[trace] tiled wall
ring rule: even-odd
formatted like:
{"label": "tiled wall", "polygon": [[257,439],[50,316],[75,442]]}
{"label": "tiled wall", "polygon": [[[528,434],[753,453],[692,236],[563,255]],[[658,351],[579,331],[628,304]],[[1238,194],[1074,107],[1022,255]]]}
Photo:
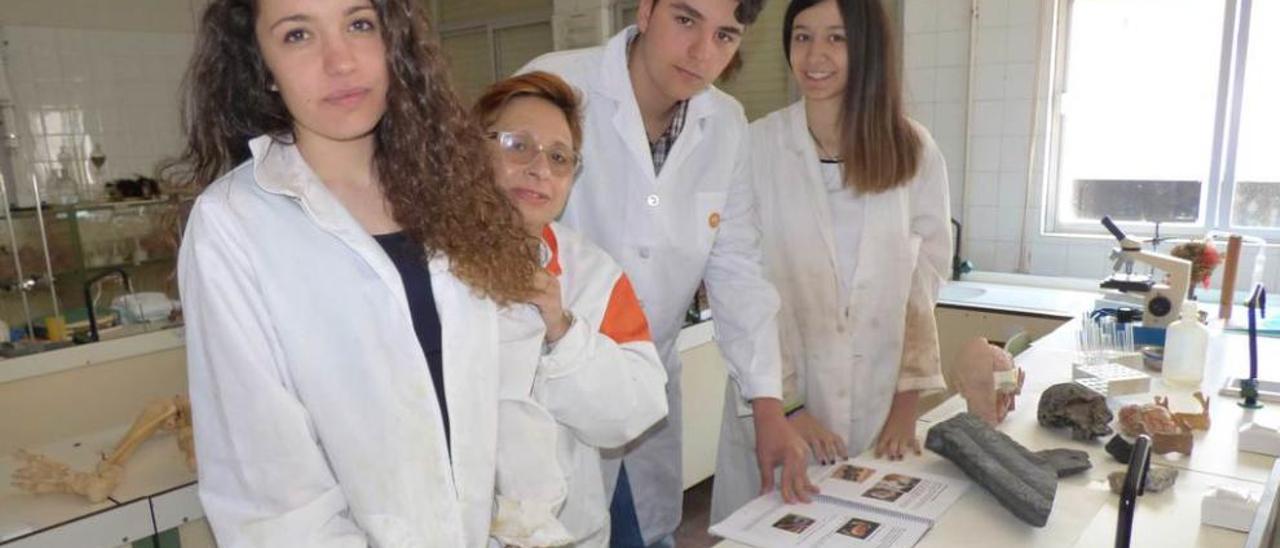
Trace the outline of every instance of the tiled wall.
{"label": "tiled wall", "polygon": [[[193,34],[75,29],[9,25],[0,28],[8,74],[15,100],[20,148],[15,167],[22,184],[16,184],[20,203],[31,204],[30,173],[34,173],[43,184],[51,178],[61,149],[65,145],[75,157],[79,177],[100,182],[137,173],[151,175],[158,160],[180,151],[177,96],[180,79],[192,48]],[[108,160],[101,171],[96,173],[87,160],[96,142]]]}
{"label": "tiled wall", "polygon": [[[1045,174],[1043,149],[1049,79],[1047,74],[1052,0],[905,0],[905,31],[904,60],[913,116],[930,128],[948,161],[951,181],[953,215],[964,224],[963,255],[974,262],[979,270],[1100,279],[1112,271],[1108,255],[1115,242],[1109,238],[1043,235],[1042,208]],[[1280,250],[1268,248],[1264,281],[1273,286],[1280,283]],[[1242,254],[1239,284],[1248,284],[1258,248],[1250,246]],[[1220,268],[1211,285],[1219,286]]]}
{"label": "tiled wall", "polygon": [[964,177],[966,166],[966,122],[967,116],[971,18],[968,0],[906,0],[903,8],[904,24],[903,55],[909,110],[912,117],[929,129],[946,159],[950,185],[953,217],[959,219],[962,215]]}

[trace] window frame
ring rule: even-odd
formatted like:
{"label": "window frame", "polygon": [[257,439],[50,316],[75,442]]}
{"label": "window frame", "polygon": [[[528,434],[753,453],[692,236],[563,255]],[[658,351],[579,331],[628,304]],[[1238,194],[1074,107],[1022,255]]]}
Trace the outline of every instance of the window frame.
{"label": "window frame", "polygon": [[[1221,0],[1223,15],[1214,125],[1207,179],[1201,194],[1200,219],[1197,223],[1160,223],[1160,233],[1169,236],[1199,236],[1210,230],[1227,231],[1264,238],[1268,243],[1280,242],[1280,227],[1232,227],[1231,211],[1236,183],[1234,169],[1240,122],[1252,0]],[[1099,223],[1065,221],[1060,218],[1061,208],[1070,206],[1059,199],[1063,184],[1070,184],[1062,180],[1062,155],[1063,97],[1069,93],[1070,85],[1066,76],[1069,63],[1072,7],[1077,0],[1054,0],[1052,18],[1049,23],[1050,41],[1048,94],[1045,161],[1042,173],[1044,198],[1042,233],[1053,236],[1108,236]],[[1152,234],[1156,223],[1136,221],[1116,221],[1124,230],[1138,234]]]}
{"label": "window frame", "polygon": [[490,84],[508,75],[499,74],[499,69],[502,65],[502,53],[497,43],[497,34],[504,30],[526,26],[544,24],[551,28],[551,32],[554,38],[554,25],[552,17],[549,13],[543,14],[503,17],[489,19],[457,22],[440,25],[438,32],[438,38],[441,44],[448,38],[480,32],[484,32],[489,48],[489,64]]}

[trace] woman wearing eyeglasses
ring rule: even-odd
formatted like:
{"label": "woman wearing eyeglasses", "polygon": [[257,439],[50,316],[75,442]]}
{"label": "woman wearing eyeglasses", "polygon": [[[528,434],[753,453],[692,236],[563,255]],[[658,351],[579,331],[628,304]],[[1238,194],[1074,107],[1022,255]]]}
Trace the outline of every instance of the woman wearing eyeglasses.
{"label": "woman wearing eyeglasses", "polygon": [[639,436],[667,414],[666,374],[651,338],[648,323],[627,277],[612,257],[574,231],[555,222],[566,203],[580,160],[581,130],[578,98],[562,79],[544,72],[532,72],[497,82],[477,101],[474,111],[489,138],[496,181],[521,214],[526,231],[541,242],[543,270],[534,275],[538,294],[532,300],[547,328],[543,352],[528,392],[558,422],[558,463],[568,487],[566,502],[557,516],[575,539],[575,546],[606,546],[609,538],[607,493],[600,466],[600,450],[619,447]]}

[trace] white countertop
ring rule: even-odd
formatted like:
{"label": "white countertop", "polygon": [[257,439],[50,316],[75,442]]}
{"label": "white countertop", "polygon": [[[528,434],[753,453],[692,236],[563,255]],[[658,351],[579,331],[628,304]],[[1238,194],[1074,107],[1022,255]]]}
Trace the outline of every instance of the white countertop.
{"label": "white countertop", "polygon": [[[175,434],[159,433],[141,444],[126,464],[123,478],[108,500],[93,504],[82,496],[66,494],[29,494],[10,485],[9,479],[20,463],[12,455],[0,455],[0,543],[18,536],[46,529],[99,512],[120,506],[196,482],[196,474],[186,469],[183,453],[178,449]],[[44,454],[65,464],[77,471],[92,471],[103,453],[109,453],[128,429],[128,424],[116,428],[54,443],[47,446],[27,448],[31,452]]]}
{"label": "white countertop", "polygon": [[1069,318],[1077,317],[1081,312],[1091,309],[1101,294],[1095,291],[986,282],[978,281],[952,281],[943,286],[939,296],[939,305],[943,306],[984,309],[1008,312],[1048,315]]}
{"label": "white countertop", "polygon": [[[1095,547],[1113,545],[1119,497],[1110,493],[1106,480],[1107,474],[1125,469],[1103,450],[1108,437],[1087,443],[1071,440],[1069,429],[1052,430],[1039,426],[1036,417],[1039,394],[1050,385],[1070,381],[1070,366],[1073,355],[1075,322],[1070,322],[1034,344],[1016,360],[1028,379],[1016,407],[999,429],[1033,451],[1060,447],[1088,451],[1093,467],[1085,473],[1060,480],[1051,516],[1045,527],[1036,528],[1019,521],[982,488],[970,489],[924,537],[918,546],[1060,546]],[[1134,524],[1133,546],[1240,546],[1246,534],[1201,525],[1199,515],[1202,494],[1217,485],[1251,489],[1260,494],[1275,459],[1267,456],[1237,452],[1235,431],[1243,420],[1255,419],[1280,425],[1280,406],[1272,404],[1258,411],[1244,411],[1234,400],[1216,395],[1225,377],[1247,371],[1247,340],[1243,335],[1215,333],[1211,339],[1209,364],[1202,390],[1209,396],[1212,424],[1209,432],[1197,432],[1191,458],[1153,456],[1153,466],[1168,466],[1181,470],[1173,490],[1140,497]],[[1190,395],[1193,389],[1166,387],[1159,378],[1154,379],[1152,394],[1109,400],[1113,413],[1124,403],[1149,403],[1153,394],[1168,394],[1173,411],[1196,412],[1200,408]],[[955,396],[922,417],[917,430],[922,440],[931,425],[965,409],[963,400]],[[925,472],[958,473],[957,466],[928,451],[907,461]],[[1260,355],[1280,354],[1280,339],[1259,339]],[[727,540],[716,546],[723,548],[743,546]]]}

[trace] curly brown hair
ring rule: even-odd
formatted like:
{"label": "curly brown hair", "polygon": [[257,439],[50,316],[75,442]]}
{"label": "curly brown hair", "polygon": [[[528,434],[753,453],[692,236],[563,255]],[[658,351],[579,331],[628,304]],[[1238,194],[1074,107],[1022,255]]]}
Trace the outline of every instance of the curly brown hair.
{"label": "curly brown hair", "polygon": [[[439,43],[428,30],[427,17],[416,0],[370,0],[381,21],[381,34],[386,45],[389,80],[386,110],[374,131],[374,167],[395,219],[412,239],[425,245],[430,256],[441,252],[450,259],[452,273],[482,295],[503,305],[526,300],[535,293],[533,278],[539,267],[536,242],[523,230],[518,212],[496,186],[482,133],[459,100],[449,77]],[[202,14],[193,55],[182,88],[182,125],[187,141],[184,153],[165,169],[166,177],[201,189],[249,158],[248,140],[264,134],[292,141],[293,119],[280,96],[269,91],[272,78],[261,55],[254,31],[258,0],[212,0]]]}

